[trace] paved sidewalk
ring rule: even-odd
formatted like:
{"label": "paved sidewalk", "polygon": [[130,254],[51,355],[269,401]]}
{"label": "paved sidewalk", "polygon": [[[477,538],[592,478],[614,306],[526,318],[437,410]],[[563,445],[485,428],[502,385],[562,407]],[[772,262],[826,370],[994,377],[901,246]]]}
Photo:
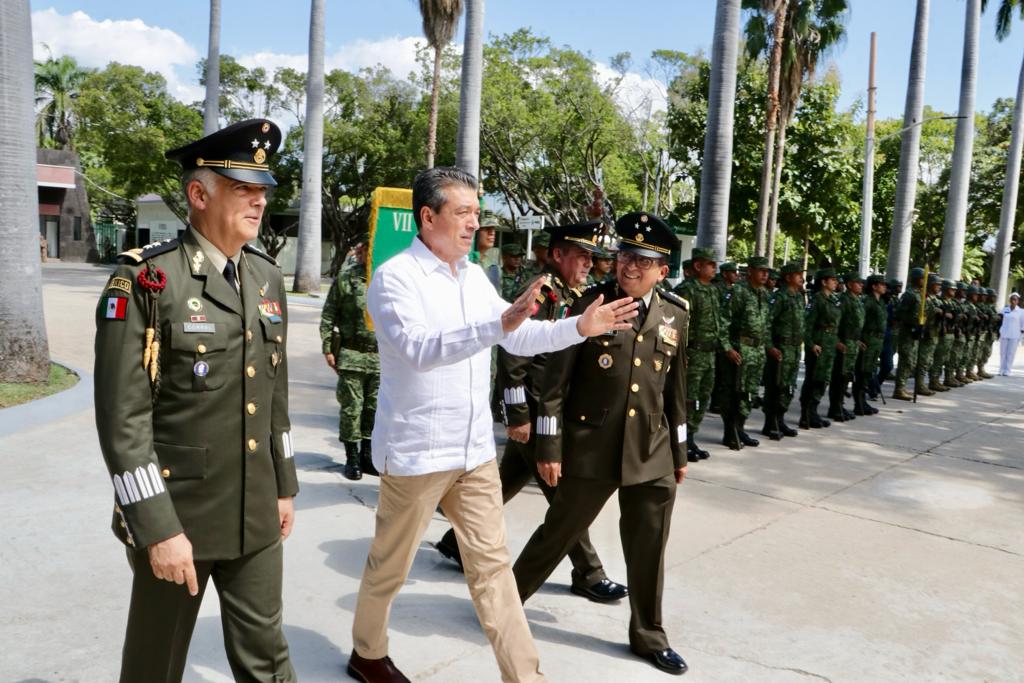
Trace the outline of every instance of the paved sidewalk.
{"label": "paved sidewalk", "polygon": [[[665,581],[664,622],[674,646],[690,663],[690,683],[1024,681],[1024,352],[1012,378],[999,377],[911,404],[890,401],[878,415],[734,453],[715,445],[710,460],[693,466],[677,497]],[[91,402],[61,408],[59,397],[34,404],[32,421],[12,425],[0,410],[0,513],[6,521],[0,553],[6,584],[0,681],[25,683],[116,681],[130,582],[125,556],[109,530],[112,496],[95,435]],[[372,477],[353,483],[341,477],[332,376],[320,357],[315,304],[291,308],[290,353],[291,404],[300,480],[297,527],[286,547],[285,627],[300,680],[315,683],[344,680],[356,592],[373,529],[378,484]],[[498,681],[498,671],[460,575],[429,546],[446,528],[439,516],[431,523],[407,584],[391,612],[391,655],[412,680],[445,683]],[[627,653],[628,605],[594,605],[570,594],[567,562],[526,606],[549,681],[667,681],[667,677]],[[92,312],[108,269],[70,264],[44,265],[44,293],[52,356],[79,368],[92,369]],[[223,654],[215,593],[210,590],[202,607],[185,680],[219,682],[232,680]],[[540,492],[529,487],[506,508],[511,550],[515,557],[544,514]],[[597,520],[591,535],[611,578],[625,580],[615,501]],[[702,442],[709,445],[721,437],[719,418],[708,416]],[[750,421],[759,430],[759,412]]]}

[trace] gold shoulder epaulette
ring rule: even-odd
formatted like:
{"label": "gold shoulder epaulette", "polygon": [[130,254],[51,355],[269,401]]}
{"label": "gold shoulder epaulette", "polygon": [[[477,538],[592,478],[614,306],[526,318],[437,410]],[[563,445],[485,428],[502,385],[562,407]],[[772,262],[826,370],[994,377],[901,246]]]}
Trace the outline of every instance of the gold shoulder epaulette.
{"label": "gold shoulder epaulette", "polygon": [[243,251],[263,258],[275,266],[278,266],[276,259],[275,259],[263,251],[248,244],[243,245]]}
{"label": "gold shoulder epaulette", "polygon": [[131,249],[118,254],[118,258],[122,263],[135,264],[141,263],[154,256],[172,251],[176,249],[180,243],[177,238],[170,238],[165,240],[155,242],[145,245],[144,247]]}
{"label": "gold shoulder epaulette", "polygon": [[688,312],[689,308],[689,302],[672,292],[664,289],[658,289],[657,292],[664,300],[669,302]]}

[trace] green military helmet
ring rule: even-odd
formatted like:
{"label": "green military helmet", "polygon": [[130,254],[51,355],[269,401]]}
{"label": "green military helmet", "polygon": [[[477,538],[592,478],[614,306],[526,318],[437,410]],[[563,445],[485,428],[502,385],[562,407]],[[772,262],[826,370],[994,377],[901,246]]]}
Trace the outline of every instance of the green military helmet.
{"label": "green military helmet", "polygon": [[542,247],[547,248],[550,244],[550,233],[542,231],[534,235],[532,242],[532,248],[538,247]]}
{"label": "green military helmet", "polygon": [[792,261],[783,265],[780,273],[784,276],[789,274],[798,273],[803,273],[803,268],[802,263],[797,261]]}
{"label": "green military helmet", "polygon": [[593,255],[593,259],[613,260],[615,256],[603,247],[599,246]]}
{"label": "green military helmet", "polygon": [[781,278],[780,272],[773,268],[769,268],[769,279],[777,281]]}
{"label": "green military helmet", "polygon": [[993,297],[997,296],[997,295],[996,291],[992,288],[986,288],[986,292],[987,296]]}
{"label": "green military helmet", "polygon": [[930,286],[941,283],[942,279],[939,273],[935,272],[931,272],[928,276],[928,285]]}
{"label": "green military helmet", "polygon": [[524,255],[523,247],[517,243],[513,242],[513,243],[504,244],[501,248],[501,254],[504,256],[520,257]]}
{"label": "green military helmet", "polygon": [[722,273],[727,272],[737,272],[737,264],[734,262],[725,262],[720,265],[718,270]]}
{"label": "green military helmet", "polygon": [[912,281],[923,278],[925,274],[924,268],[919,267],[915,267],[910,270],[909,279]]}
{"label": "green military helmet", "polygon": [[971,284],[967,286],[967,293],[970,294],[975,294],[975,295],[980,293],[980,288],[975,285]]}
{"label": "green military helmet", "polygon": [[767,257],[761,256],[753,256],[748,259],[747,266],[748,269],[754,268],[761,269],[769,269],[769,262]]}
{"label": "green military helmet", "polygon": [[717,262],[717,259],[713,250],[701,247],[694,247],[691,253],[691,261],[694,262],[700,261],[711,262]]}
{"label": "green military helmet", "polygon": [[693,265],[693,260],[691,259],[687,259],[682,262],[682,267],[685,271],[686,270],[692,269]]}
{"label": "green military helmet", "polygon": [[956,286],[957,290],[964,291],[968,289],[968,284],[962,281],[957,281]]}
{"label": "green military helmet", "polygon": [[895,278],[891,278],[886,281],[887,286],[891,289],[902,289],[904,284],[902,280]]}
{"label": "green military helmet", "polygon": [[837,277],[836,273],[834,269],[829,267],[818,269],[815,274],[815,281],[819,282],[824,279]]}
{"label": "green military helmet", "polygon": [[483,211],[479,220],[479,225],[480,229],[495,229],[501,226],[500,225],[497,214],[491,211]]}
{"label": "green military helmet", "polygon": [[957,286],[956,282],[948,279],[942,279],[942,289],[952,289],[956,290]]}
{"label": "green military helmet", "polygon": [[848,283],[857,282],[864,282],[863,278],[860,276],[859,272],[855,271],[851,271],[843,275],[844,282]]}

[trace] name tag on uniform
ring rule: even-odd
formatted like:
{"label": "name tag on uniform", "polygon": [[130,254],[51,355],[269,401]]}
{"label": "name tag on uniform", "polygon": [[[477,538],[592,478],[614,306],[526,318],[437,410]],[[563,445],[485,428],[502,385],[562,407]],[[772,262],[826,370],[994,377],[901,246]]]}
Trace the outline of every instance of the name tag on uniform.
{"label": "name tag on uniform", "polygon": [[663,324],[659,326],[659,335],[663,342],[670,345],[677,346],[678,344],[678,330],[670,326]]}
{"label": "name tag on uniform", "polygon": [[183,331],[186,333],[201,333],[212,334],[216,332],[215,323],[185,322],[183,322]]}

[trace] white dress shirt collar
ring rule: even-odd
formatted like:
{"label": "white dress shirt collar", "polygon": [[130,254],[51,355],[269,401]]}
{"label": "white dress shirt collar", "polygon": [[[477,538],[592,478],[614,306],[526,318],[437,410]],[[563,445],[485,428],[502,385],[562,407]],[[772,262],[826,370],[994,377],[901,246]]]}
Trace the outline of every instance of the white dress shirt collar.
{"label": "white dress shirt collar", "polygon": [[[410,253],[418,264],[422,267],[424,274],[428,274],[434,270],[441,269],[448,273],[452,272],[451,265],[437,257],[422,240],[418,234],[413,240],[410,246]],[[468,256],[464,256],[455,262],[455,270],[459,271],[463,270],[469,265]]]}

